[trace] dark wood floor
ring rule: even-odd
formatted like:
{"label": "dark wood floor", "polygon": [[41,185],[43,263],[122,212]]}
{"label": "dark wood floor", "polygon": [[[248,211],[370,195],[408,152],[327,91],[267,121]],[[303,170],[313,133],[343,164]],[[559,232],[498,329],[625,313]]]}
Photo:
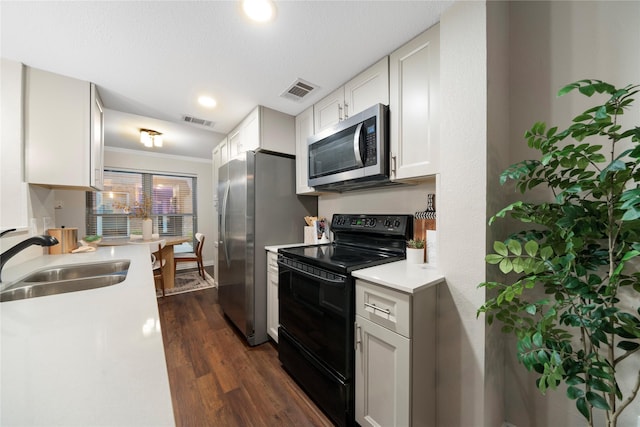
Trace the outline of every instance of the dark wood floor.
{"label": "dark wood floor", "polygon": [[248,346],[222,314],[215,289],[207,289],[199,291],[171,296],[158,300],[175,419],[177,427],[210,426],[333,426],[326,417],[283,370],[278,360],[276,345],[270,342],[254,347]]}

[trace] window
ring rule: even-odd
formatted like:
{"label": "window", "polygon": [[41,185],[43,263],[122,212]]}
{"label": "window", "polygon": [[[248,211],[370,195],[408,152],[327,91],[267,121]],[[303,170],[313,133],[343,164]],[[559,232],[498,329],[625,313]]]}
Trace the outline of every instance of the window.
{"label": "window", "polygon": [[87,234],[101,235],[105,237],[122,237],[142,233],[142,219],[135,216],[132,210],[137,204],[144,205],[145,197],[150,200],[153,223],[153,232],[163,236],[194,236],[197,224],[196,213],[197,209],[196,186],[198,180],[194,177],[122,171],[104,170],[104,190],[100,192],[86,192],[87,216]]}

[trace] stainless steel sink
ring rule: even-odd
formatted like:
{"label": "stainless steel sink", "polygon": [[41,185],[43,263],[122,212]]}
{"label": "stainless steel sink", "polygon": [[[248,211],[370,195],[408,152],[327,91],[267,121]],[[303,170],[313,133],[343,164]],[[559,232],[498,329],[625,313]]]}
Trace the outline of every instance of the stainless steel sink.
{"label": "stainless steel sink", "polygon": [[0,293],[0,302],[17,300],[94,289],[113,285],[125,281],[130,263],[128,259],[97,263],[68,265],[43,269],[32,273],[9,286]]}
{"label": "stainless steel sink", "polygon": [[127,271],[131,262],[127,260],[117,260],[98,263],[86,264],[81,264],[67,265],[40,270],[30,274],[21,280],[21,282],[49,282],[74,279],[99,276],[123,272]]}

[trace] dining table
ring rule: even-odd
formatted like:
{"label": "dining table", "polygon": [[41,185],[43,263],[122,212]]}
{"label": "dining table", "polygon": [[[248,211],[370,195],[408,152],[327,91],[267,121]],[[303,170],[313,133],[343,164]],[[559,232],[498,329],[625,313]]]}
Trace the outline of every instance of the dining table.
{"label": "dining table", "polygon": [[147,240],[141,238],[141,236],[132,236],[103,238],[98,244],[98,246],[114,246],[140,244],[151,244],[165,240],[165,246],[161,251],[162,259],[165,260],[165,268],[163,268],[163,278],[166,290],[175,287],[174,249],[174,245],[179,245],[193,240],[192,236],[162,236],[154,235],[151,239]]}

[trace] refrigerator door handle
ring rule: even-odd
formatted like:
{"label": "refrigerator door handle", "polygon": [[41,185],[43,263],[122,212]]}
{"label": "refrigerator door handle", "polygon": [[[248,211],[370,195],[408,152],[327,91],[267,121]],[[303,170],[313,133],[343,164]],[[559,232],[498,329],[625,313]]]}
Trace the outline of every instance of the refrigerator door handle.
{"label": "refrigerator door handle", "polygon": [[230,187],[230,181],[226,181],[225,186],[226,184],[222,205],[221,227],[222,239],[222,244],[225,256],[225,260],[229,269],[231,266],[229,255],[229,251],[227,241],[226,225],[227,209],[227,204],[229,195]]}

